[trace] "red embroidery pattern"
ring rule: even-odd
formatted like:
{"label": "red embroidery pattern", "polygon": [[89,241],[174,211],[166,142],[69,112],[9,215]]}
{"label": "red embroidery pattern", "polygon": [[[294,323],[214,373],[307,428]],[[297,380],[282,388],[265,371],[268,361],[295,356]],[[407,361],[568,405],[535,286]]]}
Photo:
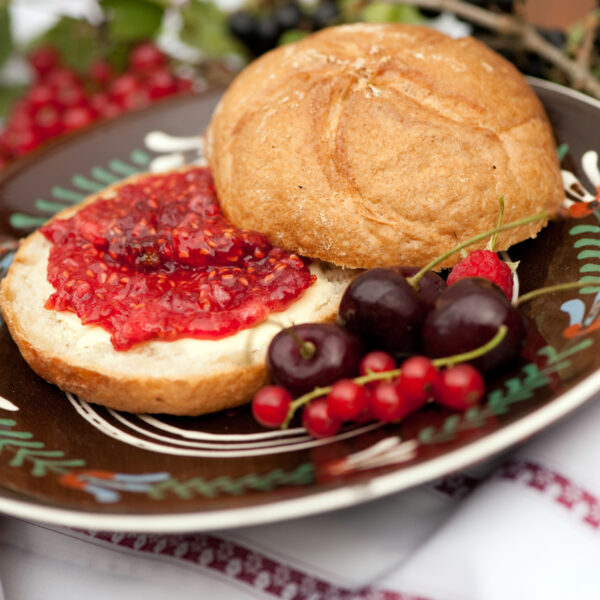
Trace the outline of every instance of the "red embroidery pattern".
{"label": "red embroidery pattern", "polygon": [[288,600],[428,600],[419,596],[412,596],[393,591],[365,588],[354,590],[344,589],[324,580],[305,573],[232,542],[207,534],[162,535],[152,534],[135,534],[96,532],[78,529],[77,532],[100,541],[139,552],[175,558],[214,571],[248,585],[276,598]]}
{"label": "red embroidery pattern", "polygon": [[481,482],[481,480],[466,473],[454,473],[456,474],[449,475],[435,481],[430,484],[432,489],[440,493],[453,499],[462,499],[471,493]]}
{"label": "red embroidery pattern", "polygon": [[589,492],[578,485],[568,478],[544,466],[529,461],[513,459],[504,464],[496,475],[501,478],[516,481],[544,493],[569,510],[574,511],[581,516],[582,521],[595,529],[600,528],[600,500]]}

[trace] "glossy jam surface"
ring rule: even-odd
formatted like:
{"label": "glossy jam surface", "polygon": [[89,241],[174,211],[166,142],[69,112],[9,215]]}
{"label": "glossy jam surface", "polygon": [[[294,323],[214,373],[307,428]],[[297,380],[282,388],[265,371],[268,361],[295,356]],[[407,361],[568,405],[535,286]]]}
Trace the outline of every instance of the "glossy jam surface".
{"label": "glossy jam surface", "polygon": [[83,324],[98,324],[110,332],[114,349],[126,350],[138,343],[154,339],[171,340],[187,337],[202,339],[220,339],[261,322],[271,313],[284,310],[312,284],[314,278],[305,264],[298,256],[272,246],[262,234],[236,228],[221,215],[209,169],[199,168],[183,172],[145,177],[138,182],[120,187],[116,195],[99,198],[67,220],[53,220],[40,230],[53,244],[49,255],[48,280],[56,290],[47,301],[46,308],[76,312]]}

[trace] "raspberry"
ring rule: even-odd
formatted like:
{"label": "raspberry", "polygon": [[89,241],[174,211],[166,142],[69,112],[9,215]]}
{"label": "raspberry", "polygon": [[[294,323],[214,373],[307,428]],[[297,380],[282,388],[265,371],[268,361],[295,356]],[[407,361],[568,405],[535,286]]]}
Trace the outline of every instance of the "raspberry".
{"label": "raspberry", "polygon": [[497,254],[489,250],[475,250],[455,265],[447,279],[449,285],[459,280],[469,277],[480,277],[488,279],[500,287],[510,301],[512,300],[513,290],[513,281],[512,272],[509,266],[499,258]]}

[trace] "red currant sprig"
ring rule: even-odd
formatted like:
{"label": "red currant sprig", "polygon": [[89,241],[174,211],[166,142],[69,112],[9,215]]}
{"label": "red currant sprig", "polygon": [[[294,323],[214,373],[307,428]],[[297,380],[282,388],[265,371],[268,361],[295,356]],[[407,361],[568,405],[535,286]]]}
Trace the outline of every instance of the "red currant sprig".
{"label": "red currant sprig", "polygon": [[[455,356],[431,360],[425,357],[413,357],[407,360],[401,368],[396,368],[392,357],[383,353],[370,353],[363,358],[360,369],[366,373],[354,379],[341,380],[331,386],[317,388],[293,401],[289,392],[280,386],[268,386],[258,391],[253,400],[252,408],[255,418],[264,426],[286,428],[298,408],[306,405],[303,415],[303,424],[312,436],[321,437],[336,433],[344,420],[358,420],[366,414],[384,422],[392,422],[402,418],[419,407],[432,397],[441,398],[441,403],[450,406],[452,402],[458,407],[459,386],[457,378],[449,380],[449,385],[444,385],[443,373],[453,372],[454,365],[476,358],[496,347],[506,335],[507,327],[501,326],[495,336],[483,346],[472,351]],[[474,368],[467,365],[458,366],[467,366],[478,374],[480,378],[462,378],[466,385],[462,392],[465,402],[472,404],[481,400],[484,391],[479,384],[484,380]],[[386,370],[370,370],[369,364],[375,368],[394,367]],[[378,383],[371,392],[368,386],[372,383]],[[439,367],[449,367],[440,375]],[[476,387],[472,388],[471,381],[477,383]]]}

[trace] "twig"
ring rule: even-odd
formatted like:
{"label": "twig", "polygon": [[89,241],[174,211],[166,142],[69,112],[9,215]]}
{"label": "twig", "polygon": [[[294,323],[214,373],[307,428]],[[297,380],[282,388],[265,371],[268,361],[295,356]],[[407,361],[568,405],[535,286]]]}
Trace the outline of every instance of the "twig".
{"label": "twig", "polygon": [[583,23],[584,33],[583,41],[577,52],[576,57],[577,63],[583,67],[589,69],[591,59],[591,55],[593,50],[595,37],[598,26],[598,19],[595,11],[593,11],[586,16]]}
{"label": "twig", "polygon": [[561,69],[573,86],[600,99],[600,82],[589,70],[586,65],[572,59],[541,36],[534,27],[526,22],[522,18],[507,14],[500,14],[468,3],[462,0],[390,0],[394,3],[403,2],[427,9],[451,12],[472,23],[496,32],[502,35],[519,38],[524,48],[539,55]]}

